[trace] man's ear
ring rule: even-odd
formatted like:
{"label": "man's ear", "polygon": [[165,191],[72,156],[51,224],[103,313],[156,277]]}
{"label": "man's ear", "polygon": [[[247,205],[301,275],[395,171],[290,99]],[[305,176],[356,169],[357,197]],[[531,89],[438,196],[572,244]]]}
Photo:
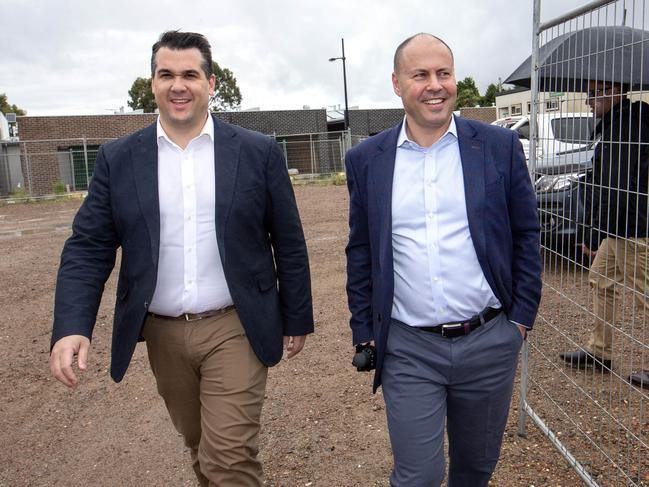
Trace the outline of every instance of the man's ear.
{"label": "man's ear", "polygon": [[401,97],[399,85],[398,80],[396,73],[393,72],[392,75],[392,83],[394,92],[397,96]]}

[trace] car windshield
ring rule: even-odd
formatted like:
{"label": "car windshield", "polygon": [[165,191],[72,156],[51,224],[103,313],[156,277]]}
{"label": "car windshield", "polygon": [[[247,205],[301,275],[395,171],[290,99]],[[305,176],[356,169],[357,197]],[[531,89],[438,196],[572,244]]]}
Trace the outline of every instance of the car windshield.
{"label": "car windshield", "polygon": [[551,120],[551,124],[555,139],[563,142],[570,143],[585,144],[592,141],[593,125],[594,122],[592,117],[565,117],[561,118],[556,118]]}

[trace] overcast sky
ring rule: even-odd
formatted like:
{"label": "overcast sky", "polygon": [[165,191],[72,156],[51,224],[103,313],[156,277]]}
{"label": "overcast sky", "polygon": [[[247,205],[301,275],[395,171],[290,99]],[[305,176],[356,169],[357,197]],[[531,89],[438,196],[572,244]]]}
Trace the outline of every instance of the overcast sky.
{"label": "overcast sky", "polygon": [[[128,110],[128,91],[137,76],[148,77],[151,46],[163,31],[173,29],[201,32],[210,40],[215,61],[234,72],[243,97],[241,108],[279,109],[320,108],[344,103],[341,61],[328,62],[328,58],[341,55],[341,38],[345,39],[349,105],[364,108],[399,107],[401,102],[392,91],[390,79],[393,51],[402,40],[418,31],[430,32],[444,39],[455,53],[457,80],[472,75],[482,93],[488,84],[506,78],[531,52],[532,0],[390,0],[230,0],[184,0],[0,0],[0,93],[6,93],[10,102],[26,110],[29,115],[106,114],[123,107]],[[543,0],[541,20],[548,20],[584,4],[587,0]]]}

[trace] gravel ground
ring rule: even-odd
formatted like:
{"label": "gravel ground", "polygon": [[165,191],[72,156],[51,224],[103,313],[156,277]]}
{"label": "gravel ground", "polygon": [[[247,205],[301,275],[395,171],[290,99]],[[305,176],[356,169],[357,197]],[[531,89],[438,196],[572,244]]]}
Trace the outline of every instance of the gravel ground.
{"label": "gravel ground", "polygon": [[[116,276],[111,277],[99,312],[88,369],[79,387],[72,392],[49,377],[48,357],[55,275],[60,252],[79,201],[62,201],[0,206],[0,267],[2,274],[0,306],[5,317],[0,324],[0,432],[0,486],[46,485],[51,486],[196,485],[182,441],[171,425],[148,368],[145,346],[139,344],[127,375],[120,384],[114,384],[108,375],[110,336]],[[351,347],[344,290],[347,201],[346,188],[338,186],[295,187],[310,252],[317,333],[309,337],[302,354],[271,369],[263,415],[262,454],[267,486],[386,486],[392,462],[381,393],[371,394],[371,375],[357,373],[350,365]],[[576,486],[582,481],[530,420],[524,437],[517,436],[518,388],[517,384],[500,460],[492,486]],[[544,359],[544,352],[564,345],[570,337],[546,347],[543,336],[536,330],[531,338],[541,351],[529,354],[538,380],[530,385],[530,403],[553,419],[562,420],[555,404],[569,402],[575,396],[569,387],[555,387],[561,383],[580,381],[580,376]],[[551,328],[553,314],[565,319],[557,293],[545,291],[544,308],[550,310],[548,321]],[[647,443],[647,414],[640,412],[631,427]],[[580,436],[572,433],[566,421],[563,435],[572,434],[577,451],[589,452],[595,448]],[[635,464],[637,477],[646,482],[647,452],[639,450]],[[588,299],[577,277],[569,287],[578,299]],[[607,481],[612,478],[604,467],[597,471],[603,485],[634,485]],[[574,414],[587,427],[591,418]],[[554,270],[549,277],[560,280],[562,273]],[[551,389],[559,397],[548,398],[544,392]],[[612,387],[607,381],[601,388]]]}

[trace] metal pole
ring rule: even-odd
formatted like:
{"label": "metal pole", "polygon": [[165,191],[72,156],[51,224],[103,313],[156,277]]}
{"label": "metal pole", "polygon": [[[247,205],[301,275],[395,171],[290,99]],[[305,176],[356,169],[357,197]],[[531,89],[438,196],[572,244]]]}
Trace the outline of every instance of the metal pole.
{"label": "metal pole", "polygon": [[343,70],[344,92],[345,103],[344,122],[344,129],[348,131],[349,125],[348,102],[347,86],[346,73],[346,60],[344,46],[344,38],[341,39],[342,49],[342,58]]}
{"label": "metal pole", "polygon": [[[538,121],[536,100],[538,89],[538,82],[537,78],[539,51],[539,34],[541,0],[534,0],[533,9],[533,16],[531,70],[531,89],[530,132],[528,168],[532,182],[534,179],[534,175],[536,164],[536,148],[537,126]],[[525,430],[527,395],[528,365],[529,357],[529,343],[525,341],[522,352],[521,367],[519,418],[519,425],[518,436],[525,436]]]}
{"label": "metal pole", "polygon": [[86,190],[88,187],[90,182],[89,169],[88,161],[87,146],[87,141],[85,135],[82,140],[83,142],[84,160],[86,176]]}

